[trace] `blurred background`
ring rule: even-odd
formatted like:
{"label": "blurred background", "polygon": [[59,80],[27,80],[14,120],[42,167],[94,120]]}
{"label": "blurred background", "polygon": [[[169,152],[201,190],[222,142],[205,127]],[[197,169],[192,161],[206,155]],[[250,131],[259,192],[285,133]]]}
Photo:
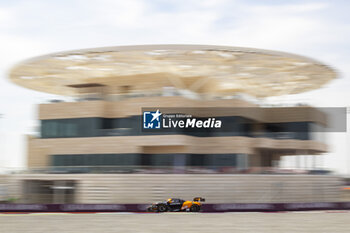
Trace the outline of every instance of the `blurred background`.
{"label": "blurred background", "polygon": [[[329,74],[329,82],[322,83],[322,87],[299,93],[287,92],[280,96],[242,96],[240,92],[233,92],[230,98],[203,99],[189,100],[187,92],[180,92],[176,86],[163,85],[166,89],[156,95],[174,99],[170,101],[175,107],[182,107],[185,99],[189,107],[217,106],[229,99],[232,103],[221,107],[289,107],[302,106],[347,108],[349,104],[349,43],[350,31],[347,1],[211,1],[143,1],[139,0],[121,1],[102,0],[98,1],[14,1],[0,2],[0,76],[0,168],[2,184],[0,190],[3,202],[30,203],[146,203],[164,199],[171,195],[188,197],[197,196],[206,196],[209,203],[268,203],[291,202],[332,202],[348,200],[347,188],[347,178],[350,173],[349,146],[349,137],[344,124],[342,130],[324,133],[316,140],[308,134],[315,132],[309,126],[265,125],[264,137],[273,141],[260,141],[262,149],[258,153],[244,141],[225,139],[221,141],[210,141],[208,148],[221,148],[231,144],[239,145],[245,148],[226,157],[222,151],[199,158],[184,150],[183,146],[198,148],[207,142],[164,136],[158,136],[158,148],[147,147],[151,142],[141,139],[134,142],[123,141],[119,136],[131,136],[130,132],[124,133],[123,129],[139,130],[140,119],[126,119],[125,115],[134,116],[145,105],[168,107],[167,101],[157,97],[153,100],[148,96],[132,95],[128,85],[117,84],[119,97],[110,99],[99,83],[83,82],[91,73],[86,69],[81,73],[73,71],[81,68],[74,67],[70,70],[81,83],[69,83],[71,88],[79,89],[80,96],[74,95],[63,96],[48,83],[42,86],[47,92],[27,89],[13,83],[35,89],[37,88],[25,83],[35,79],[27,74],[45,75],[41,71],[45,65],[55,67],[57,72],[69,63],[86,56],[91,59],[89,52],[55,54],[64,58],[51,64],[49,59],[32,70],[24,65],[11,71],[14,76],[26,77],[23,83],[9,80],[10,69],[24,59],[55,52],[109,46],[165,44],[198,44],[257,48],[287,52],[313,58],[329,66],[336,74]],[[131,53],[124,56],[110,54],[116,61],[122,60],[127,63],[135,57],[141,61],[154,59]],[[324,122],[305,114],[302,122]],[[119,121],[99,121],[94,118],[103,115],[105,119],[118,117]],[[337,122],[337,114],[328,113],[328,123]],[[278,134],[287,131],[300,131],[299,126],[304,134]],[[150,47],[141,51],[154,52],[165,48]],[[321,142],[307,147],[304,140]],[[100,126],[98,135],[89,128]],[[261,160],[254,160],[250,155],[259,154]],[[207,50],[184,48],[185,52]],[[229,136],[251,137],[255,136],[238,134]],[[279,124],[288,113],[281,113]],[[157,157],[168,153],[167,159]],[[268,148],[281,149],[272,153]],[[101,56],[112,52],[105,50]],[[281,86],[285,85],[282,81],[276,82]],[[86,92],[85,87],[95,90]],[[106,61],[101,58],[99,66]],[[215,176],[223,173],[230,176]],[[65,86],[57,83],[57,88]],[[122,146],[111,147],[115,143]],[[81,141],[73,139],[84,137]],[[182,169],[178,168],[179,159]],[[124,107],[126,113],[120,113]],[[326,73],[330,70],[319,70]],[[81,86],[87,83],[91,86]]]}

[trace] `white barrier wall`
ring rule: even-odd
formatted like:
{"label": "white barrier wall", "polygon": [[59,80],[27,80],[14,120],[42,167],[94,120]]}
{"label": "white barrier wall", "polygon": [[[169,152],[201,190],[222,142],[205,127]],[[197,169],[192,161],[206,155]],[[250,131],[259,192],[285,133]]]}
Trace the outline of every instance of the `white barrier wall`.
{"label": "white barrier wall", "polygon": [[[317,175],[240,175],[206,174],[63,174],[59,175],[55,174],[39,174],[35,175],[30,174],[26,175],[13,175],[11,178],[12,186],[17,186],[18,195],[24,197],[27,189],[19,188],[29,180],[54,181],[53,184],[60,183],[56,181],[73,181],[74,185],[74,203],[148,203],[162,200],[172,197],[176,197],[186,199],[191,199],[196,196],[200,196],[206,198],[207,203],[271,203],[306,202],[330,202],[341,201],[341,187],[342,183],[341,178],[335,176]],[[32,200],[23,198],[21,202],[25,202],[30,203]],[[66,198],[54,198],[53,196],[52,200],[69,200]],[[47,194],[31,194],[32,196],[45,195],[47,201]],[[63,191],[52,192],[64,196]],[[41,198],[36,198],[36,203]]]}

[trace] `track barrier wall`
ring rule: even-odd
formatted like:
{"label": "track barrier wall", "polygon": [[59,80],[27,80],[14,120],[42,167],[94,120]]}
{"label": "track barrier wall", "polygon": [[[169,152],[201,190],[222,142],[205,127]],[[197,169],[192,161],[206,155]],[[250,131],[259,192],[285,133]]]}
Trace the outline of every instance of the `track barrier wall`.
{"label": "track barrier wall", "polygon": [[[313,203],[249,203],[245,204],[239,203],[215,204],[203,204],[202,212],[214,213],[215,212],[265,212],[288,211],[299,211],[322,210],[350,210],[350,202],[315,202]],[[145,212],[149,204],[0,204],[0,212]]]}

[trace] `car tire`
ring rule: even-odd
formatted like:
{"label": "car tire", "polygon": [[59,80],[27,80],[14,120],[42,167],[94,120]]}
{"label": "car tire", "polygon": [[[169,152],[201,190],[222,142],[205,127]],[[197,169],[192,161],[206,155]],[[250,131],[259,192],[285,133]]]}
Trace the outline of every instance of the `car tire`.
{"label": "car tire", "polygon": [[162,204],[157,206],[159,207],[157,208],[158,212],[165,212],[169,209],[168,208],[166,205]]}
{"label": "car tire", "polygon": [[193,212],[199,212],[200,210],[200,206],[195,204],[191,206],[190,211]]}

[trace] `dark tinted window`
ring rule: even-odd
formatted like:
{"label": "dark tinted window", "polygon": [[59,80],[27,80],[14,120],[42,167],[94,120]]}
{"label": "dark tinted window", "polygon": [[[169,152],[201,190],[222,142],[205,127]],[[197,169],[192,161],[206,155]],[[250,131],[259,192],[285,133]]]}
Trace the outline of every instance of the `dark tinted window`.
{"label": "dark tinted window", "polygon": [[269,137],[277,139],[293,139],[306,140],[310,139],[309,132],[311,132],[311,124],[313,123],[307,122],[287,122],[285,123],[266,123],[265,126],[265,133],[261,136]]}
{"label": "dark tinted window", "polygon": [[73,119],[64,119],[42,120],[41,123],[41,134],[43,138],[50,138],[71,137],[90,137],[99,135],[99,129],[108,125],[105,121],[103,123],[101,118],[75,118]]}
{"label": "dark tinted window", "polygon": [[161,154],[79,154],[75,155],[52,155],[52,159],[51,162],[52,166],[141,166],[149,166],[160,167],[167,166],[171,167],[176,166],[194,166],[207,167],[205,166],[214,167],[233,167],[237,166],[237,155],[235,154]]}

